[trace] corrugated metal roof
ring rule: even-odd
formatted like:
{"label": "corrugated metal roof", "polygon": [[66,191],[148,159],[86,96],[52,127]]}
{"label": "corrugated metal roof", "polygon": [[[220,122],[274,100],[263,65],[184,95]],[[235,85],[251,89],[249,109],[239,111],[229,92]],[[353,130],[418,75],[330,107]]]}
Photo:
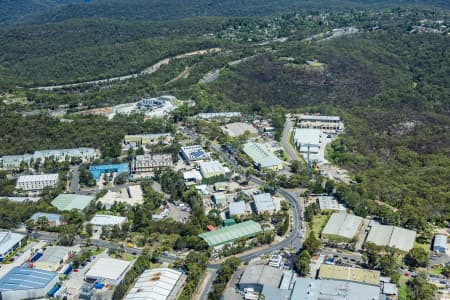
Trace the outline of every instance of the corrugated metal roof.
{"label": "corrugated metal roof", "polygon": [[416,234],[416,232],[411,230],[406,229],[389,225],[373,224],[367,237],[366,242],[370,242],[376,245],[383,246],[388,246],[393,247],[406,252],[413,248]]}
{"label": "corrugated metal roof", "polygon": [[59,275],[55,272],[51,272],[38,269],[17,267],[15,267],[4,276],[0,280],[0,292],[2,291],[19,290],[38,289],[46,287],[46,286]]}
{"label": "corrugated metal roof", "polygon": [[278,158],[267,149],[263,144],[255,143],[248,143],[243,146],[243,150],[255,163],[259,165],[263,168],[277,166],[281,164],[281,160]]}
{"label": "corrugated metal roof", "polygon": [[82,210],[88,206],[91,201],[95,199],[95,197],[75,194],[60,194],[50,203],[57,208],[57,209],[62,211],[67,210],[77,209],[78,210]]}
{"label": "corrugated metal roof", "polygon": [[275,204],[273,200],[271,195],[268,193],[262,193],[264,194],[259,194],[254,196],[254,200],[257,212],[264,212],[268,211],[272,212],[276,210]]}
{"label": "corrugated metal roof", "polygon": [[261,225],[253,221],[247,221],[241,223],[217,229],[215,231],[207,232],[200,234],[199,237],[206,241],[209,246],[217,246],[232,242],[235,240],[246,237],[250,237],[254,236],[262,231]]}
{"label": "corrugated metal roof", "polygon": [[363,218],[353,215],[345,213],[333,213],[322,232],[322,234],[329,235],[334,235],[343,237],[349,239],[351,239],[356,236],[358,232],[363,221]]}

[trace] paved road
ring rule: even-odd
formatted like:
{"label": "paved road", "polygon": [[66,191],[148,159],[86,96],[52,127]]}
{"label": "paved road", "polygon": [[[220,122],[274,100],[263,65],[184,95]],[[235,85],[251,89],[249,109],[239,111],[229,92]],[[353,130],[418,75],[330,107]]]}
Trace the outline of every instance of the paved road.
{"label": "paved road", "polygon": [[50,90],[65,88],[73,87],[77,87],[85,85],[93,85],[97,84],[110,83],[114,82],[127,80],[139,77],[140,76],[153,73],[159,70],[163,64],[164,65],[169,64],[171,60],[183,58],[195,55],[200,55],[222,51],[220,48],[212,48],[208,49],[200,50],[179,55],[168,58],[163,59],[152,65],[146,68],[140,72],[127,75],[98,80],[82,82],[69,84],[65,84],[50,86],[44,86],[33,88],[31,89],[42,90]]}
{"label": "paved road", "polygon": [[299,160],[299,156],[297,152],[291,144],[289,138],[289,136],[293,126],[292,122],[290,118],[286,118],[282,135],[282,140],[281,140],[283,148],[290,158],[292,160]]}
{"label": "paved road", "polygon": [[[294,195],[286,190],[282,189],[278,189],[278,192],[290,203],[293,220],[293,225],[292,232],[289,233],[286,238],[278,243],[274,244],[267,248],[245,255],[239,257],[242,262],[247,262],[260,256],[274,252],[283,248],[294,248],[295,253],[301,249],[303,238],[303,234],[301,226],[302,219],[301,212],[301,208],[299,203]],[[211,275],[208,280],[204,285],[204,288],[199,296],[199,300],[206,300],[207,298],[213,282],[216,276],[217,269],[219,268],[220,264],[210,264],[207,268]],[[251,176],[248,180],[260,185],[264,183],[263,181],[255,177]]]}
{"label": "paved road", "polygon": [[72,171],[71,177],[69,189],[71,193],[78,193],[80,192],[79,187],[79,176],[80,174],[79,169],[79,165],[75,165],[70,167],[71,173]]}

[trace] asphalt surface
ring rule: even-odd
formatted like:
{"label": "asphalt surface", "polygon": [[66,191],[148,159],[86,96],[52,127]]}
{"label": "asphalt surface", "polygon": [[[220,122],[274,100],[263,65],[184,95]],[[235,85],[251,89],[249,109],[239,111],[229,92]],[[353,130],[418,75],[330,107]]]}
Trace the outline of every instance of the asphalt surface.
{"label": "asphalt surface", "polygon": [[80,174],[79,169],[79,165],[75,165],[70,167],[71,173],[71,177],[70,182],[69,189],[71,193],[78,193],[80,192],[79,185],[79,176]]}
{"label": "asphalt surface", "polygon": [[299,160],[299,157],[296,150],[295,150],[291,144],[289,139],[289,135],[293,126],[292,121],[288,118],[286,118],[282,135],[282,139],[281,140],[282,146],[285,151],[292,160]]}
{"label": "asphalt surface", "polygon": [[[283,248],[294,248],[295,253],[302,248],[303,235],[301,227],[302,218],[300,205],[295,196],[289,192],[283,189],[276,190],[290,203],[293,220],[293,226],[292,231],[288,233],[287,237],[283,240],[277,243],[273,244],[268,248],[245,255],[239,257],[242,263],[244,263],[263,255],[272,253]],[[216,275],[217,270],[221,264],[210,264],[207,268],[212,274],[205,285],[205,287],[199,297],[199,300],[206,300]],[[251,176],[248,180],[260,185],[264,183],[263,181],[255,177]]]}

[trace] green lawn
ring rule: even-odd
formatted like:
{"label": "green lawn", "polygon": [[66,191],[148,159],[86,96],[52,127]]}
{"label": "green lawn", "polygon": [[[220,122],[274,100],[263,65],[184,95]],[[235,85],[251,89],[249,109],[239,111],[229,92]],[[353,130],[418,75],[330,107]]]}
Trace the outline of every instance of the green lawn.
{"label": "green lawn", "polygon": [[319,238],[320,233],[325,225],[329,218],[329,216],[327,215],[317,215],[313,217],[312,225],[315,235]]}
{"label": "green lawn", "polygon": [[398,300],[407,300],[408,298],[408,288],[406,284],[408,280],[408,278],[401,276],[399,281],[398,294]]}
{"label": "green lawn", "polygon": [[83,247],[82,250],[86,251],[90,250],[92,254],[92,256],[95,256],[101,253],[105,250],[105,248],[101,248],[101,247],[98,248],[94,246],[90,246],[92,247]]}

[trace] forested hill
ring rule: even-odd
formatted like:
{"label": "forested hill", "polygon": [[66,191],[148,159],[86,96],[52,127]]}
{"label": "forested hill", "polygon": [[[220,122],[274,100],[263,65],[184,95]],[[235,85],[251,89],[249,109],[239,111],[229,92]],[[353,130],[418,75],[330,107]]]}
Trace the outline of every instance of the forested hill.
{"label": "forested hill", "polygon": [[0,0],[0,24],[11,23],[23,18],[32,14],[36,14],[45,12],[52,8],[62,5],[72,3],[89,2],[85,0]]}
{"label": "forested hill", "polygon": [[[197,16],[264,16],[296,10],[313,9],[344,9],[387,6],[420,6],[450,8],[450,3],[446,0],[263,0],[223,0],[219,1],[211,0],[97,0],[54,7],[48,10],[39,9],[37,13],[20,21],[28,24],[39,24],[51,22],[58,22],[70,19],[76,19],[94,17],[110,18],[124,20],[159,20],[178,19]],[[57,0],[25,0],[35,5],[50,2],[57,2]],[[69,2],[82,2],[80,1],[59,0]],[[20,14],[20,10],[14,14]]]}

